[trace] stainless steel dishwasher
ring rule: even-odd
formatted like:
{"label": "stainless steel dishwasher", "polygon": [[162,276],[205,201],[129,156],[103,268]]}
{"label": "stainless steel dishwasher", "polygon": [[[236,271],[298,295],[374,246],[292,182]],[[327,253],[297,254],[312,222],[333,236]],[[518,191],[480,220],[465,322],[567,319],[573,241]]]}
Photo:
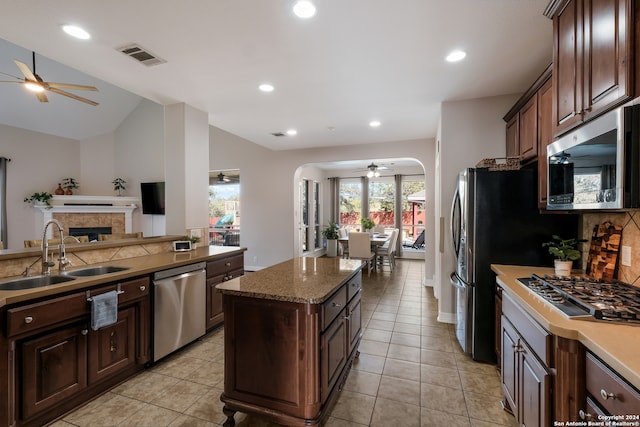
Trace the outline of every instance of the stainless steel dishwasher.
{"label": "stainless steel dishwasher", "polygon": [[156,361],[187,344],[204,335],[206,331],[206,262],[199,263],[162,271],[155,273],[153,278],[154,290],[154,304],[153,361]]}

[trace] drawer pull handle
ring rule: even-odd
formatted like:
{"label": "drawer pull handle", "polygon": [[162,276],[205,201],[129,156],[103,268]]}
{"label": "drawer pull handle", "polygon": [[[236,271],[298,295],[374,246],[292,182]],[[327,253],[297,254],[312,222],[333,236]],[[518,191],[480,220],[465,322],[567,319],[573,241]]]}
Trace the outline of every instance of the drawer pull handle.
{"label": "drawer pull handle", "polygon": [[83,329],[81,332],[82,335],[86,335],[88,334],[88,330],[87,329]]}
{"label": "drawer pull handle", "polygon": [[581,420],[583,420],[587,421],[592,419],[592,415],[588,413],[587,413],[583,410],[579,410],[579,416]]}
{"label": "drawer pull handle", "polygon": [[232,265],[231,264],[230,262],[226,262],[225,265],[226,266],[228,267]]}
{"label": "drawer pull handle", "polygon": [[29,324],[33,322],[33,317],[31,316],[27,316],[27,318],[26,316],[24,320],[25,322],[25,323]]}
{"label": "drawer pull handle", "polygon": [[140,285],[140,291],[144,292],[146,290],[146,286],[142,285],[141,287]]}
{"label": "drawer pull handle", "polygon": [[332,303],[332,307],[342,307],[342,304],[334,302]]}
{"label": "drawer pull handle", "polygon": [[616,399],[616,395],[613,393],[608,393],[606,390],[602,389],[601,388],[600,393],[601,397],[605,400],[612,399]]}

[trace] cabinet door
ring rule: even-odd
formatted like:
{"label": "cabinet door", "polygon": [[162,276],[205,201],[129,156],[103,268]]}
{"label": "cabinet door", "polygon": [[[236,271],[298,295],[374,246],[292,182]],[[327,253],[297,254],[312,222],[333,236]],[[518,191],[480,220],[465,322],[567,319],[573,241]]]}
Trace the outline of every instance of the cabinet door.
{"label": "cabinet door", "polygon": [[216,278],[211,279],[207,279],[206,284],[207,293],[206,298],[207,299],[206,312],[207,319],[206,322],[206,328],[209,329],[213,328],[222,323],[224,317],[223,312],[222,297],[222,293],[218,292],[215,288],[215,286],[223,281]]}
{"label": "cabinet door", "polygon": [[519,356],[519,371],[521,379],[520,381],[519,400],[520,415],[518,418],[521,424],[528,427],[544,427],[550,425],[551,414],[550,401],[550,375],[547,371],[536,358],[534,353],[522,341],[518,350]]}
{"label": "cabinet door", "polygon": [[349,340],[348,354],[351,354],[351,352],[357,345],[359,341],[361,333],[361,314],[362,310],[361,297],[359,293],[349,304],[348,309]]}
{"label": "cabinet door", "polygon": [[500,372],[501,369],[502,359],[501,355],[502,341],[501,337],[502,333],[501,321],[502,307],[502,288],[496,284],[495,287],[495,307],[494,330],[494,340],[496,356],[497,364],[497,368]]}
{"label": "cabinet door", "polygon": [[631,43],[629,39],[632,29],[631,23],[629,19],[631,5],[629,0],[584,0],[584,19],[584,99],[585,120],[594,115],[615,104],[631,98],[629,79],[631,75],[629,71],[631,63],[630,51]]}
{"label": "cabinet door", "polygon": [[546,209],[547,201],[547,147],[552,141],[552,109],[553,103],[552,80],[548,79],[539,90],[537,95],[538,97],[538,191],[539,196],[538,200],[539,208]]}
{"label": "cabinet door", "polygon": [[321,336],[321,388],[322,392],[321,396],[324,402],[339,378],[348,356],[347,350],[348,336],[348,329],[346,320],[341,313],[338,318],[332,324]]}
{"label": "cabinet door", "polygon": [[506,129],[506,157],[515,157],[519,155],[519,115],[515,113],[515,116],[507,122]]}
{"label": "cabinet door", "polygon": [[566,3],[564,8],[553,17],[553,34],[554,38],[553,59],[553,90],[555,94],[553,108],[553,114],[554,136],[559,134],[582,122],[582,72],[582,0],[573,0]]}
{"label": "cabinet door", "polygon": [[135,308],[131,307],[127,309],[119,311],[117,323],[89,333],[89,385],[97,382],[136,363],[136,350],[135,346],[136,328],[136,323]]}
{"label": "cabinet door", "polygon": [[22,343],[23,361],[21,378],[23,387],[22,396],[22,403],[23,419],[28,419],[39,412],[50,408],[79,393],[87,387],[87,343],[86,336],[88,331],[86,325],[69,327]]}
{"label": "cabinet door", "polygon": [[518,352],[519,338],[517,333],[505,316],[502,316],[501,321],[502,330],[501,335],[501,367],[501,379],[503,391],[508,405],[514,414],[518,414],[517,400],[518,380]]}
{"label": "cabinet door", "polygon": [[522,162],[537,157],[538,131],[538,123],[537,96],[533,96],[522,108],[519,113],[519,136],[518,140],[519,154]]}

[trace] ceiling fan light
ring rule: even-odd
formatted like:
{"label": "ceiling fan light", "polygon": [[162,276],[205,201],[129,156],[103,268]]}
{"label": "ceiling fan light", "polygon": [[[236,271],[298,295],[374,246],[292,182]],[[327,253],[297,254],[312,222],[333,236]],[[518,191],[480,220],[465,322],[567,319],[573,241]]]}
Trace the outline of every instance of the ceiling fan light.
{"label": "ceiling fan light", "polygon": [[371,169],[367,174],[368,179],[369,178],[373,178],[374,177],[374,173]]}
{"label": "ceiling fan light", "polygon": [[308,0],[299,0],[294,4],[293,9],[295,15],[301,18],[306,19],[313,17],[316,13],[316,9],[312,2]]}
{"label": "ceiling fan light", "polygon": [[64,32],[71,36],[82,40],[86,40],[91,38],[90,34],[85,30],[80,27],[73,25],[63,25],[62,28]]}
{"label": "ceiling fan light", "polygon": [[24,85],[27,89],[33,92],[39,92],[37,93],[44,92],[44,90],[45,90],[43,86],[36,82],[35,82],[27,81],[29,82],[25,82]]}

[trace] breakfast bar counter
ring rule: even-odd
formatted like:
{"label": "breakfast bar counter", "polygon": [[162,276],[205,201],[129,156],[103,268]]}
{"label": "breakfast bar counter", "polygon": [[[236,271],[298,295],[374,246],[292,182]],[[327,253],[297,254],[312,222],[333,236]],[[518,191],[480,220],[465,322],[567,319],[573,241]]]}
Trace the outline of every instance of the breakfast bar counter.
{"label": "breakfast bar counter", "polygon": [[361,338],[361,261],[322,257],[318,258],[302,257],[293,259],[218,285],[217,289],[222,292],[225,323],[225,385],[221,399],[225,404],[226,426],[233,426],[235,411],[256,414],[271,421],[290,426],[306,426],[322,424],[347,377]]}

